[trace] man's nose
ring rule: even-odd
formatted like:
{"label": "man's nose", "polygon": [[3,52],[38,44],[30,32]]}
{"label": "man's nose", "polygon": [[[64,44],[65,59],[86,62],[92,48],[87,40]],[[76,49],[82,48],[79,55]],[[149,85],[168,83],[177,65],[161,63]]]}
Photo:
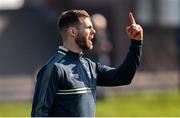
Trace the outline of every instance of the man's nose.
{"label": "man's nose", "polygon": [[93,34],[97,33],[96,32],[94,28],[92,28],[92,29]]}

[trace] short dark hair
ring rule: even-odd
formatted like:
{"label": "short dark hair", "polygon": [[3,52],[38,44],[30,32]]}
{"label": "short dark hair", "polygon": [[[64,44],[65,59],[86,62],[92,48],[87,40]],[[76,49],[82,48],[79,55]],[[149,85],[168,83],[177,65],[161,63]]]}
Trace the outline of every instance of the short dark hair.
{"label": "short dark hair", "polygon": [[79,17],[89,17],[90,19],[90,15],[84,10],[70,10],[63,12],[59,17],[57,22],[57,26],[60,33],[70,26],[75,26],[79,24],[80,24]]}

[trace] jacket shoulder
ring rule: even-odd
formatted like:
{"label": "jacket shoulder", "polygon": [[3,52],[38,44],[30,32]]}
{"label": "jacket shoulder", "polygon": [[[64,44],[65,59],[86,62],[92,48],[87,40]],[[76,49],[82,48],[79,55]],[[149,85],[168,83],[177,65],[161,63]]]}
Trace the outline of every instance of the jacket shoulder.
{"label": "jacket shoulder", "polygon": [[61,54],[57,52],[57,53],[54,54],[48,61],[39,71],[37,77],[42,73],[47,72],[51,72],[53,69],[55,65],[56,67],[56,63],[60,61],[65,55]]}

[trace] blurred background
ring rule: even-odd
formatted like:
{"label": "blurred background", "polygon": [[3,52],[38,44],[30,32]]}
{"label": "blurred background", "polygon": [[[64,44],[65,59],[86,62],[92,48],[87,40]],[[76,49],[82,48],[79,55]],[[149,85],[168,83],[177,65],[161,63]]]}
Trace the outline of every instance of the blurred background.
{"label": "blurred background", "polygon": [[[180,98],[180,42],[180,0],[97,0],[14,0],[0,0],[0,116],[30,116],[31,105],[36,77],[38,71],[42,65],[46,63],[50,56],[58,50],[58,46],[62,44],[61,38],[58,33],[56,24],[57,18],[63,11],[71,9],[84,9],[88,11],[92,17],[95,28],[98,32],[94,40],[95,48],[92,52],[86,52],[86,55],[91,55],[92,60],[101,62],[107,65],[115,67],[122,63],[127,53],[129,45],[129,40],[126,34],[125,27],[129,25],[128,12],[132,11],[137,21],[136,22],[142,25],[144,29],[144,42],[143,55],[141,60],[141,64],[136,75],[131,85],[128,86],[107,88],[98,88],[100,99],[97,104],[97,116],[180,116],[180,105],[178,101]],[[108,102],[112,106],[108,106]],[[110,107],[113,111],[109,111]]]}

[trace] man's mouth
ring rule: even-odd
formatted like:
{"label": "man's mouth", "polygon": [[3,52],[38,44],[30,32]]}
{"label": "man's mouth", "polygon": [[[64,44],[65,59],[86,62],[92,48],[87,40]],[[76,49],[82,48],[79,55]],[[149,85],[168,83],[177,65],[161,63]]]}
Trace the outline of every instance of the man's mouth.
{"label": "man's mouth", "polygon": [[92,41],[94,37],[94,35],[91,35],[89,39],[90,40]]}
{"label": "man's mouth", "polygon": [[89,42],[92,46],[93,43],[92,40],[89,40]]}

